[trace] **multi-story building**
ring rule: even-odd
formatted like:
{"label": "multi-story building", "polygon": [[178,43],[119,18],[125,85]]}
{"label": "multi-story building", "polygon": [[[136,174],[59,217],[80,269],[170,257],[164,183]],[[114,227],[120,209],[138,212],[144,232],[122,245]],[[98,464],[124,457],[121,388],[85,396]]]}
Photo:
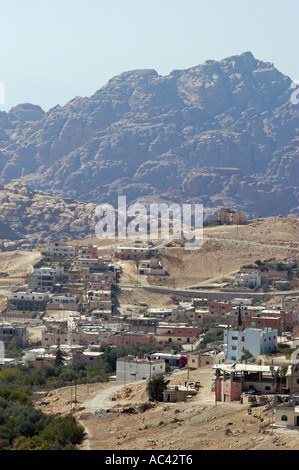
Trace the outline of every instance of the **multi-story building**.
{"label": "multi-story building", "polygon": [[215,374],[215,384],[214,388],[215,392],[215,400],[225,402],[239,401],[243,392],[248,392],[253,393],[257,392],[266,395],[278,393],[277,392],[279,388],[278,375],[279,366],[275,366],[248,364],[233,363],[235,364],[215,364],[213,367]]}
{"label": "multi-story building", "polygon": [[227,358],[226,362],[240,362],[242,357],[246,351],[249,351],[255,360],[259,356],[267,353],[271,353],[273,349],[277,346],[277,330],[266,331],[256,328],[248,328],[242,331],[225,329],[224,334],[224,343],[226,343],[227,351]]}
{"label": "multi-story building", "polygon": [[45,250],[47,255],[54,256],[66,256],[71,257],[75,256],[75,246],[69,246],[62,243],[56,243],[51,245],[47,245]]}
{"label": "multi-story building", "polygon": [[115,256],[119,259],[134,260],[138,261],[139,260],[148,258],[149,254],[149,250],[148,248],[138,247],[118,247],[115,252]]}
{"label": "multi-story building", "polygon": [[123,358],[119,358],[117,361],[116,377],[116,381],[123,382],[128,382],[142,380],[147,380],[159,375],[165,374],[165,361],[156,359],[152,360],[148,359],[139,359],[132,356],[128,356]]}
{"label": "multi-story building", "polygon": [[45,311],[49,300],[49,293],[43,292],[35,292],[28,290],[24,291],[19,291],[13,292],[8,299],[7,304],[8,309],[14,310],[29,311]]}
{"label": "multi-story building", "polygon": [[255,316],[251,317],[247,317],[246,320],[246,328],[258,328],[264,330],[272,330],[276,329],[279,335],[282,331],[281,319],[277,317],[258,316],[254,317]]}
{"label": "multi-story building", "polygon": [[96,270],[101,268],[103,264],[103,262],[102,258],[76,258],[73,262],[70,269],[73,271],[80,271],[84,268],[88,268],[91,270]]}
{"label": "multi-story building", "polygon": [[97,259],[99,255],[98,248],[98,247],[94,245],[86,245],[88,246],[84,246],[76,247],[75,250],[76,257],[88,259],[87,258]]}
{"label": "multi-story building", "polygon": [[252,287],[257,287],[261,285],[261,275],[259,271],[253,271],[249,273],[244,273],[239,271],[239,272],[235,274],[235,284],[241,286],[247,287],[254,286]]}
{"label": "multi-story building", "polygon": [[11,343],[11,342],[14,337],[18,336],[21,340],[23,344],[25,344],[27,340],[27,334],[26,327],[21,325],[14,325],[10,323],[1,322],[0,325],[0,341],[2,341],[6,347],[7,346]]}
{"label": "multi-story building", "polygon": [[176,308],[172,309],[171,319],[174,321],[188,322],[190,324],[201,324],[203,321],[209,317],[209,312],[208,310],[198,309],[193,306],[189,307],[185,307],[179,306]]}
{"label": "multi-story building", "polygon": [[156,329],[156,341],[158,342],[165,343],[190,344],[195,342],[198,337],[198,328],[193,326],[188,326],[184,324],[180,325],[175,324],[173,326],[169,323],[159,323]]}
{"label": "multi-story building", "polygon": [[238,224],[236,225],[244,224],[245,220],[245,214],[240,212],[236,212],[232,210],[229,208],[223,208],[218,212],[217,213],[217,220],[222,224]]}
{"label": "multi-story building", "polygon": [[85,305],[92,309],[106,310],[110,310],[111,313],[112,306],[111,295],[111,291],[109,290],[103,290],[97,291],[89,290],[86,294],[84,302],[84,306]]}
{"label": "multi-story building", "polygon": [[53,292],[55,287],[56,277],[63,274],[64,270],[62,266],[58,266],[53,268],[47,267],[35,268],[33,273],[28,274],[28,289],[37,292]]}
{"label": "multi-story building", "polygon": [[290,331],[293,326],[293,312],[287,312],[283,310],[269,309],[263,309],[260,313],[256,314],[248,315],[246,319],[246,326],[256,328],[268,328],[277,329],[279,335],[280,334],[286,331]]}
{"label": "multi-story building", "polygon": [[234,304],[232,302],[228,301],[212,301],[210,302],[209,303],[209,313],[215,317],[224,315],[230,312]]}
{"label": "multi-story building", "polygon": [[65,346],[86,345],[86,346],[100,343],[99,338],[99,332],[102,331],[95,328],[91,329],[85,328],[78,330],[72,330],[68,329],[62,330],[58,328],[53,327],[49,327],[44,331],[42,333],[42,347],[49,348],[58,345]]}
{"label": "multi-story building", "polygon": [[226,354],[222,351],[217,350],[213,348],[212,350],[208,350],[196,353],[188,354],[188,365],[189,369],[195,369],[221,363],[224,363],[226,359]]}

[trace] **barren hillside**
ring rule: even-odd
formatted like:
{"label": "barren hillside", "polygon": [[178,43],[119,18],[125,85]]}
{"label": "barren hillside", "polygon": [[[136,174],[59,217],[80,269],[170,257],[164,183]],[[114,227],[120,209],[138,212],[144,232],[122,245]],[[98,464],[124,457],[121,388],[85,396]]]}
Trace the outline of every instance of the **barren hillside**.
{"label": "barren hillside", "polygon": [[[160,403],[145,411],[141,409],[147,401],[146,384],[123,384],[118,383],[83,385],[78,386],[76,391],[77,403],[73,410],[74,414],[83,424],[87,433],[86,438],[81,447],[84,450],[228,450],[296,450],[299,444],[299,433],[296,431],[273,429],[269,426],[272,422],[272,411],[265,406],[254,407],[251,416],[247,412],[248,404],[232,403],[215,403],[211,387],[213,377],[212,368],[206,367],[189,373],[189,380],[200,380],[202,386],[197,395],[185,403]],[[68,413],[71,409],[71,396],[74,401],[74,386],[51,392],[43,400],[42,411],[60,414]],[[183,384],[187,378],[187,371],[172,373],[171,384]],[[101,400],[101,394],[107,395],[109,387],[111,392],[106,400]],[[90,403],[99,403],[99,408],[91,407]]]}

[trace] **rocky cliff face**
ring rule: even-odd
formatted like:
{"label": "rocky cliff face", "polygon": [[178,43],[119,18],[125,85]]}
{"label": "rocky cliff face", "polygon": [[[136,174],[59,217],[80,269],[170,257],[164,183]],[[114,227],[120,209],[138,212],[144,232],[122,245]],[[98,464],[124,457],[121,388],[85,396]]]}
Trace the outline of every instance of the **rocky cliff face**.
{"label": "rocky cliff face", "polygon": [[155,70],[133,70],[113,78],[92,96],[87,98],[77,97],[62,107],[58,106],[45,113],[37,106],[27,104],[19,105],[7,113],[0,113],[0,179],[4,185],[16,180],[59,197],[71,197],[81,201],[97,204],[103,202],[116,203],[117,195],[125,195],[128,202],[163,197],[174,202],[201,202],[209,211],[225,205],[244,211],[248,217],[278,215],[299,215],[298,164],[296,133],[298,118],[295,105],[291,103],[291,80],[272,65],[258,60],[249,52],[219,61],[209,61],[187,70],[175,70],[167,76],[159,76]]}
{"label": "rocky cliff face", "polygon": [[95,223],[95,209],[93,204],[79,203],[73,200],[56,197],[31,189],[27,186],[16,183],[12,183],[6,186],[0,185],[0,251],[12,250],[22,246],[33,244],[43,244],[58,241],[67,241],[68,238],[83,238],[89,235],[94,235]]}

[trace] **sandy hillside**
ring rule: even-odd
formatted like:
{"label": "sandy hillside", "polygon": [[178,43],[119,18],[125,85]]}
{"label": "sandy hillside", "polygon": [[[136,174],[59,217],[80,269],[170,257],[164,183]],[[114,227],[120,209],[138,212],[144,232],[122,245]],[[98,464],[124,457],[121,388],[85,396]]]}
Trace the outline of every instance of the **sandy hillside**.
{"label": "sandy hillside", "polygon": [[[275,217],[266,219],[258,219],[252,223],[242,226],[220,226],[203,229],[204,242],[200,250],[192,251],[177,247],[163,249],[161,263],[169,274],[171,279],[170,285],[177,287],[209,284],[218,280],[231,279],[242,265],[252,263],[258,259],[263,260],[273,258],[280,260],[287,258],[294,258],[299,259],[299,251],[285,250],[277,247],[289,246],[299,249],[299,218],[284,218]],[[266,246],[250,245],[250,243],[262,243]],[[235,243],[233,240],[238,240],[249,243]],[[211,238],[220,239],[224,241],[211,240]],[[274,244],[277,248],[267,247]],[[170,280],[165,278],[165,283]]]}
{"label": "sandy hillside", "polygon": [[[248,404],[232,403],[215,403],[211,387],[213,379],[213,371],[209,366],[189,373],[189,380],[200,380],[202,386],[197,395],[185,403],[160,403],[143,412],[141,405],[147,402],[147,394],[145,390],[145,383],[124,385],[116,383],[105,384],[81,385],[76,387],[77,404],[73,411],[75,415],[85,427],[87,435],[81,447],[85,450],[152,450],[227,450],[231,449],[242,450],[290,450],[299,448],[299,432],[271,428],[272,412],[265,406],[254,408],[251,415],[247,414]],[[41,408],[45,413],[68,413],[71,409],[71,398],[74,402],[75,388],[68,387],[50,393],[43,399],[45,404]],[[172,384],[183,384],[187,378],[187,371],[172,374],[170,378]],[[99,403],[99,408],[90,407],[90,403]],[[109,398],[101,401],[101,394]],[[106,393],[110,387],[111,394]]]}
{"label": "sandy hillside", "polygon": [[26,283],[26,275],[33,271],[33,265],[38,262],[41,258],[41,254],[37,251],[31,252],[20,250],[5,252],[0,252],[0,271],[8,272],[8,277],[0,277],[0,311],[6,307],[6,298],[10,295],[12,287],[17,284],[22,284]]}
{"label": "sandy hillside", "polygon": [[[20,250],[8,252],[0,252],[0,271],[4,271],[8,273],[10,278],[18,278],[23,276],[29,273],[33,270],[33,265],[38,262],[41,258],[41,254],[37,251],[31,252]],[[5,278],[0,280],[2,285]]]}

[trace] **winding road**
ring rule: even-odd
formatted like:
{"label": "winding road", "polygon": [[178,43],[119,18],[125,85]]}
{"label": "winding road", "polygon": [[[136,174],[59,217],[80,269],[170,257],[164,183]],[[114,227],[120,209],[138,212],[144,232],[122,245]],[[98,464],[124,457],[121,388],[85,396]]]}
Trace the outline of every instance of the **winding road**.
{"label": "winding road", "polygon": [[89,400],[83,403],[83,406],[88,410],[106,410],[110,408],[111,406],[111,402],[107,400],[110,396],[119,390],[126,386],[136,384],[143,382],[144,381],[134,381],[136,382],[124,383],[119,383],[99,392],[96,396]]}

